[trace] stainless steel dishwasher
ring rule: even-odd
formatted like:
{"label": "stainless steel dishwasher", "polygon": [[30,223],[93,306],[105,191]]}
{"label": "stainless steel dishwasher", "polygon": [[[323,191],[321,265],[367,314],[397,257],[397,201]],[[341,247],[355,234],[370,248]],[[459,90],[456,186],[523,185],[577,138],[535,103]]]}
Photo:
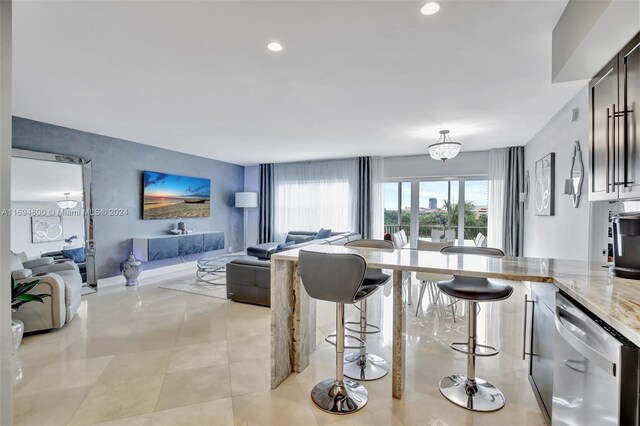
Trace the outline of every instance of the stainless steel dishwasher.
{"label": "stainless steel dishwasher", "polygon": [[639,348],[625,338],[601,320],[586,312],[576,303],[561,293],[557,293],[556,298],[554,371],[552,413],[552,425],[616,425],[639,424]]}

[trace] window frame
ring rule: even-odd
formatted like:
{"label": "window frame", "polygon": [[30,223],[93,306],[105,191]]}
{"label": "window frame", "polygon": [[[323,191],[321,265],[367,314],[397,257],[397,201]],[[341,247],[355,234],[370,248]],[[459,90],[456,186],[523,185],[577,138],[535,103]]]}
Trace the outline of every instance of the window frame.
{"label": "window frame", "polygon": [[[410,227],[411,231],[409,237],[409,241],[416,241],[419,234],[419,192],[420,182],[433,182],[448,181],[448,192],[451,193],[451,181],[459,181],[457,205],[464,205],[465,201],[465,181],[489,180],[488,174],[484,175],[464,175],[436,176],[428,177],[386,178],[382,181],[385,185],[389,183],[398,183],[398,229],[402,226],[401,220],[402,188],[402,183],[409,182],[411,186],[411,204]],[[459,243],[464,243],[464,214],[459,214],[456,229]],[[383,226],[394,226],[386,223]],[[449,194],[449,202],[453,202]],[[448,221],[451,222],[450,216]]]}

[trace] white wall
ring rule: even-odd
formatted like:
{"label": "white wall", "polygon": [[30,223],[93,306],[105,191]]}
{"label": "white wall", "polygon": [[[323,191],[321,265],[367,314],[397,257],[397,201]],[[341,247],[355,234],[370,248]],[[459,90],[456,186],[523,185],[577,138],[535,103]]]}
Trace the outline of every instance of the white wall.
{"label": "white wall", "polygon": [[[11,123],[11,96],[12,44],[12,0],[0,1],[0,210],[10,209],[11,147],[12,132]],[[11,322],[11,312],[8,308],[11,296],[11,291],[8,285],[1,285],[0,290],[0,344],[0,425],[10,425],[12,420],[12,393],[13,371],[12,346],[10,326]],[[0,215],[0,274],[4,283],[10,271],[9,261],[10,229],[10,217],[5,215]]]}
{"label": "white wall", "polygon": [[[525,168],[530,174],[530,191],[529,204],[524,217],[524,255],[528,257],[540,257],[579,260],[588,260],[589,250],[589,215],[588,184],[589,150],[588,89],[586,85],[577,95],[554,116],[525,146]],[[534,167],[535,162],[550,152],[555,152],[555,215],[550,217],[535,216],[534,192],[535,188]],[[570,178],[570,170],[575,140],[580,141],[585,171],[585,177],[582,187],[582,194],[578,209],[573,207],[571,197],[562,193],[564,179]],[[578,120],[571,122],[572,111],[575,107],[579,108]]]}
{"label": "white wall", "polygon": [[386,179],[416,178],[433,177],[464,176],[472,176],[487,175],[488,171],[488,151],[476,151],[474,152],[461,152],[458,156],[443,163],[444,162],[434,160],[428,155],[400,157],[386,157],[384,160],[384,174]]}
{"label": "white wall", "polygon": [[[61,250],[66,245],[69,247],[82,247],[84,244],[84,218],[81,216],[63,216],[62,222],[63,230],[63,237],[67,238],[73,235],[79,237],[72,241],[71,245],[67,245],[64,240],[52,242],[32,243],[32,234],[31,215],[12,215],[11,220],[11,250],[17,253],[25,252],[28,257],[39,257],[42,253]],[[22,202],[16,201],[11,203],[12,209],[23,211],[34,210],[38,211],[49,210],[58,211],[60,210],[55,202],[40,202],[36,201],[28,202]],[[82,212],[81,207],[81,202],[73,211]]]}

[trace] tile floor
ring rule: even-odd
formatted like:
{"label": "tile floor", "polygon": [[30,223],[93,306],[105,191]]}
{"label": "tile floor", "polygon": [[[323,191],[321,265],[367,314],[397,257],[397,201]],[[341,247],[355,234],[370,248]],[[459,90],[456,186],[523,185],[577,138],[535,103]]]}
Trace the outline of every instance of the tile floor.
{"label": "tile floor", "polygon": [[[406,391],[402,400],[393,400],[390,395],[390,377],[366,384],[370,397],[368,405],[358,413],[347,416],[328,415],[315,408],[308,394],[315,383],[334,374],[334,348],[323,342],[324,335],[334,330],[334,306],[321,302],[318,307],[318,348],[305,372],[291,376],[275,391],[269,389],[270,324],[269,309],[240,303],[159,288],[159,279],[148,279],[135,288],[111,287],[83,297],[83,303],[75,319],[61,330],[26,337],[19,352],[24,372],[24,379],[14,386],[14,424],[19,425],[319,425],[329,424],[380,425],[540,425],[545,424],[527,380],[526,363],[521,358],[523,292],[528,290],[524,284],[516,283],[514,295],[507,301],[483,305],[479,317],[479,337],[501,349],[500,356],[477,361],[479,376],[489,379],[507,395],[507,406],[499,412],[487,414],[472,413],[451,404],[440,396],[437,386],[440,377],[456,372],[464,372],[465,357],[448,349],[449,341],[465,339],[466,326],[464,308],[459,308],[457,321],[431,305],[417,318],[409,307],[407,320],[408,341]],[[370,319],[382,325],[382,333],[369,341],[370,348],[386,357],[390,355],[391,327],[391,284],[375,295],[370,307]],[[170,280],[195,280],[195,275],[182,275]],[[413,293],[417,298],[418,284],[413,284]],[[348,308],[348,314],[355,317],[354,308]]]}

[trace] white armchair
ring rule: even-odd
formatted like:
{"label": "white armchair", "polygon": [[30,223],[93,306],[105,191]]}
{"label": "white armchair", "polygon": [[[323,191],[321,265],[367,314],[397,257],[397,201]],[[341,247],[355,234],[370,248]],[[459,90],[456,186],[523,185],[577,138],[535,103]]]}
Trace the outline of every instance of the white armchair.
{"label": "white armchair", "polygon": [[24,322],[26,332],[43,330],[62,327],[73,319],[79,307],[81,300],[82,279],[77,266],[74,262],[66,261],[55,262],[50,258],[39,258],[21,262],[16,254],[12,252],[11,266],[12,274],[17,283],[37,279],[41,282],[29,292],[35,294],[48,294],[52,296],[44,298],[44,303],[29,303],[22,306],[17,312],[13,313],[13,317]]}

